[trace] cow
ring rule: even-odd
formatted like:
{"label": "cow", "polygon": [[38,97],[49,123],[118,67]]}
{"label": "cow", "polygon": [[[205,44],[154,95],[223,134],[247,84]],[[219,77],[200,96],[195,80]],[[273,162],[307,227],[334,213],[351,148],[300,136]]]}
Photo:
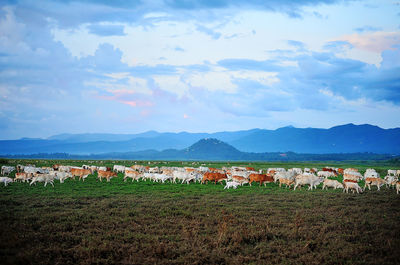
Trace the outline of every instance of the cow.
{"label": "cow", "polygon": [[119,172],[123,173],[125,172],[125,168],[127,167],[120,165],[114,165],[113,167],[113,171],[117,173]]}
{"label": "cow", "polygon": [[278,180],[282,179],[285,179],[294,180],[294,179],[297,174],[293,171],[279,171],[281,172],[278,172],[274,175],[273,176],[275,184]]}
{"label": "cow", "polygon": [[309,185],[309,186],[308,190],[312,190],[313,188],[317,186],[322,182],[324,178],[323,177],[319,177],[312,174],[309,174],[305,173],[301,175],[299,175],[295,178],[295,182],[294,191],[299,185],[300,187],[303,185]]}
{"label": "cow", "polygon": [[52,167],[54,171],[58,171],[60,166],[60,164],[54,164]]}
{"label": "cow", "polygon": [[282,184],[285,184],[289,189],[290,187],[290,186],[295,184],[295,183],[294,179],[290,179],[280,178],[279,181],[279,186],[280,188]]}
{"label": "cow", "polygon": [[387,188],[388,187],[395,186],[397,181],[397,177],[391,175],[387,175],[387,177],[386,175],[384,179],[386,183]]}
{"label": "cow", "polygon": [[230,181],[225,183],[227,184],[225,185],[224,189],[228,189],[232,187],[234,189],[236,189],[240,184],[241,186],[241,183],[234,181]]}
{"label": "cow", "polygon": [[317,176],[322,177],[328,178],[329,177],[336,177],[335,173],[331,171],[318,171],[317,174]]}
{"label": "cow", "polygon": [[262,184],[264,184],[265,187],[267,182],[268,183],[274,182],[274,180],[272,176],[268,174],[254,174],[254,173],[249,175],[249,184],[251,187],[251,183],[254,182],[259,182],[261,187]]}
{"label": "cow", "polygon": [[287,172],[294,172],[296,176],[297,175],[304,173],[303,172],[301,168],[292,168],[287,170],[289,171]]}
{"label": "cow", "polygon": [[70,172],[73,178],[76,178],[74,177],[79,176],[79,180],[83,179],[82,180],[84,181],[88,176],[89,175],[91,174],[91,170],[90,169],[86,169],[76,168],[72,167],[74,168],[71,168]]}
{"label": "cow", "polygon": [[14,181],[21,180],[23,182],[27,181],[31,179],[31,175],[33,174],[21,172],[18,173],[18,171],[15,175],[15,177]]}
{"label": "cow", "polygon": [[353,190],[353,194],[355,190],[356,191],[358,192],[356,193],[361,193],[363,192],[362,188],[358,185],[358,183],[351,180],[347,181],[344,181],[343,183],[344,187],[343,192],[349,193],[348,192],[348,190],[351,189]]}
{"label": "cow", "polygon": [[140,177],[140,173],[139,172],[127,167],[126,169],[125,167],[125,174],[123,179],[125,183],[127,178],[131,178],[133,183],[134,180],[137,180],[138,181]]}
{"label": "cow", "polygon": [[396,182],[396,193],[399,194],[400,188],[400,181]]}
{"label": "cow", "polygon": [[66,172],[70,172],[71,168],[71,166],[65,166],[61,165],[58,167],[58,171]]}
{"label": "cow", "polygon": [[359,172],[353,171],[350,173],[344,173],[343,178],[343,179],[347,179],[354,180],[358,182],[359,180],[363,178],[361,174]]}
{"label": "cow", "polygon": [[69,178],[72,178],[73,177],[71,173],[69,172],[63,172],[57,171],[59,172],[55,172],[54,180],[55,179],[57,179],[61,182],[59,183],[64,183],[65,180]]}
{"label": "cow", "polygon": [[384,180],[380,178],[367,178],[366,177],[365,182],[364,191],[368,185],[369,190],[371,190],[371,185],[375,185],[377,186],[377,190],[379,191],[381,186],[383,186],[385,184],[385,180]]}
{"label": "cow", "polygon": [[218,182],[222,182],[223,180],[227,180],[227,175],[225,174],[214,172],[206,172],[205,174],[204,172],[203,178],[201,182],[202,184],[207,181],[214,181],[214,185],[215,184]]}
{"label": "cow", "polygon": [[4,183],[4,186],[7,186],[8,184],[13,182],[13,179],[8,177],[0,177],[0,183]]}
{"label": "cow", "polygon": [[107,180],[107,182],[110,182],[110,179],[113,177],[117,177],[117,172],[109,171],[105,171],[99,170],[98,173],[98,177],[101,182],[103,177],[104,178],[108,179]]}
{"label": "cow", "polygon": [[340,188],[344,188],[343,184],[336,180],[326,179],[323,181],[323,185],[322,189],[324,190],[325,188],[328,189],[328,187],[331,187],[335,189]]}
{"label": "cow", "polygon": [[15,170],[15,167],[13,166],[2,166],[1,169],[1,175],[5,176],[9,176],[10,173]]}
{"label": "cow", "polygon": [[33,178],[32,176],[32,182],[31,180],[30,187],[33,184],[37,185],[36,184],[36,182],[44,182],[44,188],[49,182],[54,188],[54,182],[53,184],[54,178],[55,177],[50,174],[45,173],[43,174],[34,174]]}
{"label": "cow", "polygon": [[364,174],[364,179],[367,178],[380,178],[380,174],[375,171],[375,169],[367,169],[365,173]]}
{"label": "cow", "polygon": [[248,179],[244,177],[235,175],[233,175],[232,178],[233,181],[236,182],[240,183],[242,186],[247,183],[249,183]]}

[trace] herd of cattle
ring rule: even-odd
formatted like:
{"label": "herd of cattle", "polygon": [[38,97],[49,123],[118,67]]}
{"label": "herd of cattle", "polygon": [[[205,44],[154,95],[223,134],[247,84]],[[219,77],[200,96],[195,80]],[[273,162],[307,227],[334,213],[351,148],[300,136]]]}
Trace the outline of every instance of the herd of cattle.
{"label": "herd of cattle", "polygon": [[[43,182],[45,186],[50,183],[54,188],[54,181],[58,179],[61,184],[67,179],[74,179],[77,177],[83,181],[90,175],[96,172],[99,180],[105,179],[109,182],[111,178],[118,177],[118,173],[122,173],[124,182],[128,179],[139,181],[140,180],[149,180],[163,183],[167,181],[184,183],[197,182],[204,183],[213,182],[216,184],[225,181],[225,185],[224,189],[234,188],[255,182],[265,186],[267,183],[278,182],[280,187],[284,185],[290,188],[293,184],[294,190],[308,184],[310,191],[322,183],[323,185],[322,189],[334,188],[335,189],[341,188],[345,192],[351,191],[359,193],[364,191],[358,183],[363,180],[365,183],[364,190],[368,187],[371,191],[371,186],[377,186],[378,191],[384,184],[388,187],[396,187],[397,194],[399,194],[400,188],[400,170],[388,170],[385,177],[381,178],[380,174],[373,169],[367,169],[363,175],[355,168],[342,168],[326,167],[319,171],[315,168],[292,168],[287,170],[283,168],[269,168],[265,170],[254,171],[256,169],[249,167],[224,167],[221,169],[205,167],[151,167],[139,165],[128,167],[120,165],[114,165],[113,168],[83,165],[82,167],[68,166],[56,164],[51,167],[37,167],[33,165],[1,166],[1,172],[0,183],[4,183],[5,186],[12,182],[20,181],[27,182],[31,185],[39,182]],[[344,177],[342,183],[337,178],[340,174]],[[11,179],[10,174],[15,171],[15,177]]]}

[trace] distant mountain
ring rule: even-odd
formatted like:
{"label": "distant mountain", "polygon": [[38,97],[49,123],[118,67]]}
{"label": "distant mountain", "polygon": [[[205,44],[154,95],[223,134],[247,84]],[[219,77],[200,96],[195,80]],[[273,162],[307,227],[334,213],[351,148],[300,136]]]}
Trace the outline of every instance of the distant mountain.
{"label": "distant mountain", "polygon": [[167,149],[162,151],[152,150],[148,150],[133,152],[112,152],[108,153],[84,155],[61,153],[42,153],[26,155],[7,155],[8,158],[31,158],[54,159],[82,159],[137,160],[190,160],[213,161],[326,161],[365,160],[391,160],[400,161],[400,156],[387,155],[383,154],[362,153],[340,154],[300,154],[291,152],[281,153],[277,152],[269,153],[253,153],[241,152],[232,146],[217,139],[211,138],[206,138],[199,141],[187,148],[181,150],[173,149]]}
{"label": "distant mountain", "polygon": [[25,138],[18,140],[0,140],[0,154],[64,153],[77,154],[100,154],[118,152],[136,152],[146,150],[162,151],[168,149],[174,149],[181,150],[204,138],[210,138],[217,139],[231,145],[237,150],[256,153],[275,152],[288,152],[318,154],[347,153],[361,153],[366,152],[382,154],[400,154],[400,128],[390,129],[383,129],[379,127],[367,124],[363,125],[346,124],[328,129],[306,128],[297,128],[289,126],[273,130],[256,129],[231,132],[203,133],[190,133],[186,132],[174,133],[161,133],[154,131],[150,131],[138,134],[63,134],[52,136],[47,139],[35,139]]}
{"label": "distant mountain", "polygon": [[392,129],[383,129],[379,127],[366,124],[362,125],[346,124],[347,125],[336,126],[329,129],[323,129],[307,128],[303,129],[291,127],[286,127],[275,130],[262,130],[230,142],[234,146],[240,150],[251,152],[284,152],[291,151],[301,153],[343,153],[366,152],[381,153],[400,154],[400,128]]}

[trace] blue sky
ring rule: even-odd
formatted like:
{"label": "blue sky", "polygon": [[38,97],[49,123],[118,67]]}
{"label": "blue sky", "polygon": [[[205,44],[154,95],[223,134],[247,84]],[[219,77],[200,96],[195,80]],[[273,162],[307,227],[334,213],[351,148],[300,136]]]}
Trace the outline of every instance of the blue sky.
{"label": "blue sky", "polygon": [[46,137],[60,133],[135,133],[150,130],[178,132],[209,132],[258,128],[273,129],[284,126],[328,128],[339,124],[352,123],[359,124],[368,123],[387,128],[400,127],[400,1],[278,0],[267,1],[253,0],[226,0],[90,1],[19,1],[1,1],[0,8],[0,139],[16,139],[22,137]]}

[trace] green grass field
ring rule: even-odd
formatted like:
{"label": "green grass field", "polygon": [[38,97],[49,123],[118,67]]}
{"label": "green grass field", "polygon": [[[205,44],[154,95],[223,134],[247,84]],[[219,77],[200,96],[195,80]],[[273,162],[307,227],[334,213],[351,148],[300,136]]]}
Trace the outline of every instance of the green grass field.
{"label": "green grass field", "polygon": [[[118,178],[112,179],[110,183],[97,181],[93,174],[85,182],[68,180],[63,185],[55,181],[55,188],[41,184],[30,186],[26,183],[11,183],[8,187],[0,186],[0,259],[2,264],[195,264],[394,264],[400,264],[400,215],[399,210],[400,196],[392,189],[384,188],[379,192],[374,188],[361,194],[345,194],[340,190],[322,191],[320,186],[317,190],[308,191],[304,188],[295,191],[284,188],[272,183],[263,188],[257,185],[240,187],[236,190],[223,190],[223,185],[180,184],[144,182],[122,182],[122,173]],[[371,162],[360,165],[355,164],[313,163],[238,163],[228,164],[252,166],[257,169],[271,167],[319,167],[328,166],[357,167],[361,171],[374,166],[381,174],[394,165]],[[105,165],[121,164],[132,165],[133,161],[61,161],[61,164],[76,165],[88,164]],[[33,163],[38,166],[51,165],[60,161],[37,160],[31,161],[7,161],[11,165]],[[150,166],[189,166],[194,162],[151,162]],[[195,166],[202,165],[220,167],[229,163],[198,162]]]}

